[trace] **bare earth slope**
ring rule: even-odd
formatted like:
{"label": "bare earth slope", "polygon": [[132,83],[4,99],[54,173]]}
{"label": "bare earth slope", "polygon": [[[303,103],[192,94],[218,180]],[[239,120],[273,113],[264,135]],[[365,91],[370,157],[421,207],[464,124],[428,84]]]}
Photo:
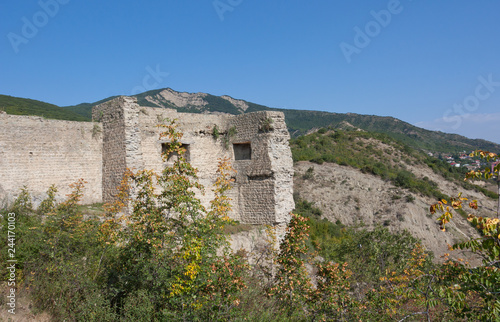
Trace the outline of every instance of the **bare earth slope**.
{"label": "bare earth slope", "polygon": [[[444,254],[449,252],[448,245],[472,237],[480,237],[464,218],[457,215],[452,223],[448,226],[446,232],[441,231],[436,221],[436,215],[430,216],[429,207],[436,200],[397,187],[377,176],[363,173],[359,170],[351,167],[330,163],[317,164],[305,161],[295,163],[294,191],[301,198],[313,203],[317,207],[323,211],[324,217],[333,222],[339,220],[345,225],[362,224],[369,229],[379,225],[386,226],[392,231],[408,230],[413,236],[420,238],[427,249],[433,251],[437,258]],[[418,176],[426,176],[438,183],[440,190],[449,195],[453,195],[461,190],[465,195],[482,201],[480,212],[485,214],[495,207],[494,202],[474,191],[467,191],[450,182],[446,182],[429,168],[415,166],[410,170]],[[311,166],[314,170],[311,178],[304,174]]]}

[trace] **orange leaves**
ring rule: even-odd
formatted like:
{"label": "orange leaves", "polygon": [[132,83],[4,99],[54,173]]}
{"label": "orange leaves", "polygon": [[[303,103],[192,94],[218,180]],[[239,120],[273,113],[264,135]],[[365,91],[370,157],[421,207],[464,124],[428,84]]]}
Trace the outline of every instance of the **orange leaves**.
{"label": "orange leaves", "polygon": [[481,150],[476,150],[475,152],[471,153],[471,156],[480,156],[480,157],[488,160],[488,161],[493,159],[495,160],[499,158],[499,156],[495,153],[490,152]]}
{"label": "orange leaves", "polygon": [[446,230],[445,226],[453,217],[452,213],[450,211],[450,207],[448,206],[445,207],[444,205],[447,204],[447,201],[443,199],[443,200],[437,203],[430,206],[430,210],[431,214],[435,214],[436,212],[437,211],[444,212],[437,220],[439,221],[441,230],[444,231]]}
{"label": "orange leaves", "polygon": [[62,209],[68,208],[66,209],[68,209],[73,207],[77,205],[81,199],[83,195],[82,191],[84,186],[87,182],[82,177],[75,182],[68,186],[72,189],[71,193],[67,195],[67,199],[62,203],[58,206]]}
{"label": "orange leaves", "polygon": [[473,156],[478,156],[487,161],[492,162],[492,166],[484,169],[480,171],[473,170],[467,173],[465,179],[472,178],[482,178],[489,179],[494,175],[499,173],[500,169],[500,155],[486,151],[478,150],[470,154]]}
{"label": "orange leaves", "polygon": [[429,275],[426,268],[426,263],[428,259],[428,255],[420,244],[416,244],[411,253],[411,257],[406,262],[402,274],[395,271],[387,271],[385,277],[381,278],[382,285],[380,286],[370,294],[378,305],[380,305],[380,310],[386,314],[393,320],[401,320],[401,314],[409,304],[413,307],[426,307],[427,301],[433,297],[431,287],[432,279]]}
{"label": "orange leaves", "polygon": [[278,265],[274,286],[270,288],[269,295],[279,299],[284,309],[298,309],[306,315],[310,314],[319,320],[335,320],[356,315],[356,308],[361,306],[350,295],[350,279],[353,273],[347,268],[347,264],[341,264],[330,262],[323,262],[315,263],[318,270],[315,287],[306,268],[306,262],[310,255],[306,243],[308,239],[308,219],[299,215],[292,214],[292,218],[287,228],[285,238],[280,246],[280,252],[276,261]]}
{"label": "orange leaves", "polygon": [[119,187],[118,188],[118,192],[115,201],[108,203],[104,204],[103,208],[104,208],[108,217],[111,217],[121,212],[127,206],[130,201],[129,193],[131,180],[134,178],[134,174],[128,167],[124,173]]}
{"label": "orange leaves", "polygon": [[[452,197],[449,202],[444,199],[435,204],[431,205],[429,209],[431,214],[435,214],[436,212],[440,212],[443,214],[437,219],[440,225],[440,229],[443,231],[446,231],[446,224],[450,222],[453,218],[453,214],[451,208],[456,210],[463,209],[463,202],[468,200],[467,198],[460,196],[463,194],[461,193],[456,197]],[[469,202],[468,206],[472,209],[478,209],[477,200],[472,200],[474,201]],[[450,203],[451,207],[449,206],[444,206]]]}
{"label": "orange leaves", "polygon": [[276,295],[281,298],[286,299],[287,302],[296,303],[293,305],[302,305],[310,295],[311,287],[311,282],[308,276],[303,257],[307,252],[307,231],[309,227],[307,224],[307,219],[298,215],[292,214],[292,218],[287,228],[285,238],[280,246],[280,252],[276,261],[280,268],[276,276],[276,287],[271,290],[271,295]]}
{"label": "orange leaves", "polygon": [[231,185],[234,180],[231,176],[236,172],[232,167],[228,158],[219,159],[219,163],[217,171],[217,178],[214,184],[215,198],[211,202],[211,209],[209,215],[218,217],[222,219],[226,222],[231,222],[227,214],[231,209],[230,198],[226,196],[225,192],[231,189]]}
{"label": "orange leaves", "polygon": [[497,218],[479,217],[473,215],[469,215],[468,217],[468,221],[482,231],[482,233],[486,236],[492,237],[497,239],[499,238],[500,230],[500,219]]}

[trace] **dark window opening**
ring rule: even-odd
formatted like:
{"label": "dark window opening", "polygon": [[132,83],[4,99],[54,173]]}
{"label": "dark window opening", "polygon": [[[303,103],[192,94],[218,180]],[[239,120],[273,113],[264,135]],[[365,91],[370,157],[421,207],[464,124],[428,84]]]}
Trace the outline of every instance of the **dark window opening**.
{"label": "dark window opening", "polygon": [[235,159],[236,160],[251,160],[251,144],[249,143],[240,143],[236,144],[233,144],[233,148]]}
{"label": "dark window opening", "polygon": [[[185,150],[184,157],[189,163],[190,159],[190,153],[189,144],[182,144],[181,147],[182,148]],[[164,155],[170,148],[170,143],[162,143],[161,146],[161,154]],[[168,156],[167,162],[173,160],[173,158],[178,156],[178,153],[176,152],[171,152]]]}

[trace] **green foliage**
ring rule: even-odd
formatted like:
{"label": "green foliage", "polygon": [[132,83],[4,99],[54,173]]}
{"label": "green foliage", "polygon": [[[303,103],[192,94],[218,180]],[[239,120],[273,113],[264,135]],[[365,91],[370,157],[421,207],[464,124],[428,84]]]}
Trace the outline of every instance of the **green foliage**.
{"label": "green foliage", "polygon": [[56,207],[56,201],[55,196],[56,198],[57,189],[55,185],[51,185],[48,190],[47,193],[47,198],[42,201],[40,205],[37,209],[37,214],[42,215],[52,213],[55,211]]}
{"label": "green foliage", "polygon": [[[107,282],[114,296],[112,302],[127,303],[129,296],[146,296],[140,291],[147,290],[149,300],[153,304],[152,318],[175,320],[211,319],[229,314],[229,308],[239,302],[238,293],[244,286],[242,275],[246,270],[244,261],[238,256],[230,253],[224,229],[225,224],[232,224],[227,215],[230,208],[228,199],[224,194],[229,189],[231,169],[225,160],[219,167],[219,178],[216,182],[216,198],[212,201],[210,210],[206,210],[195,196],[195,190],[203,189],[196,181],[196,170],[185,160],[180,137],[172,124],[166,127],[165,136],[171,141],[164,155],[164,159],[171,153],[176,153],[179,157],[172,166],[166,167],[161,175],[156,176],[150,171],[145,170],[134,174],[132,183],[135,187],[136,195],[132,201],[133,211],[128,220],[127,226],[119,236],[118,243],[125,245],[120,248],[118,260],[110,266]],[[161,190],[156,193],[154,186],[160,186]],[[134,315],[147,313],[133,311]]]}
{"label": "green foliage", "polygon": [[214,125],[214,126],[212,130],[212,137],[215,139],[213,140],[218,140],[220,136],[220,133],[217,125]]}
{"label": "green foliage", "polygon": [[94,123],[93,125],[92,134],[92,138],[96,138],[102,130],[101,129],[100,125],[98,123]]}
{"label": "green foliage", "polygon": [[[443,266],[442,277],[445,282],[440,291],[450,309],[459,317],[479,321],[496,321],[500,320],[500,298],[498,292],[498,285],[500,285],[500,273],[498,267],[491,265],[486,265],[478,267],[471,267],[466,263],[449,260]],[[470,243],[462,245],[465,248],[474,249]]]}
{"label": "green foliage", "polygon": [[269,291],[269,295],[276,299],[282,313],[288,316],[290,320],[328,320],[345,321],[357,318],[360,314],[361,305],[353,299],[349,291],[352,273],[347,267],[347,264],[341,265],[331,262],[316,262],[312,263],[318,270],[315,288],[307,271],[306,264],[311,255],[308,250],[307,244],[309,227],[307,218],[299,215],[292,214],[292,218],[283,241],[280,246],[280,251],[276,260],[278,266],[274,284]]}
{"label": "green foliage", "polygon": [[33,207],[31,199],[31,196],[26,185],[22,187],[20,193],[8,211],[20,214],[28,214],[32,212],[33,211]]}
{"label": "green foliage", "polygon": [[[412,251],[419,242],[407,231],[392,234],[387,228],[379,227],[372,231],[347,228],[338,221],[334,223],[322,218],[322,212],[311,203],[297,197],[295,198],[296,208],[294,212],[308,218],[309,231],[311,244],[325,260],[340,263],[347,263],[353,271],[353,277],[359,284],[364,285],[363,290],[357,290],[365,292],[371,287],[380,284],[380,279],[389,270],[401,273],[410,257]],[[427,266],[429,266],[432,259],[432,254],[428,254]]]}
{"label": "green foliage", "polygon": [[[329,162],[341,165],[346,165],[360,169],[362,172],[372,174],[393,182],[396,186],[407,189],[413,192],[434,197],[438,200],[447,197],[440,192],[436,183],[431,181],[417,178],[413,173],[406,170],[403,165],[406,157],[414,162],[423,162],[428,156],[414,150],[409,146],[402,144],[383,134],[354,131],[337,131],[333,133],[324,131],[319,131],[309,135],[300,137],[291,141],[292,154],[294,161],[309,161],[317,163]],[[373,141],[381,145],[387,145],[392,148],[385,151],[374,146]],[[388,162],[392,158],[398,162]]]}
{"label": "green foliage", "polygon": [[415,199],[415,197],[413,195],[409,194],[407,196],[406,194],[405,200],[406,198],[406,202],[411,203],[413,203]]}
{"label": "green foliage", "polygon": [[234,126],[229,129],[227,134],[229,138],[230,138],[234,137],[237,133],[236,127]]}
{"label": "green foliage", "polygon": [[493,151],[500,151],[500,146],[495,143],[479,139],[471,139],[458,135],[426,130],[412,125],[392,117],[384,117],[372,115],[362,115],[351,113],[343,114],[314,111],[279,109],[272,109],[284,112],[287,125],[291,134],[295,138],[305,134],[312,129],[320,127],[328,127],[334,129],[342,128],[346,122],[357,128],[370,132],[385,135],[415,149],[429,151],[450,153],[476,149],[478,148]]}
{"label": "green foliage", "polygon": [[[17,275],[20,279],[19,282],[23,281],[26,275],[23,271],[27,259],[37,258],[39,250],[42,244],[38,237],[39,233],[36,229],[41,223],[41,218],[38,216],[29,212],[23,212],[26,211],[30,211],[29,208],[21,207],[12,207],[9,209],[4,209],[0,210],[0,226],[5,236],[1,239],[2,243],[0,246],[0,260],[5,263],[10,259],[7,246],[8,242],[7,238],[8,216],[9,213],[15,213],[15,229],[12,231],[15,232],[15,240],[14,244],[15,252],[14,254],[17,261]],[[8,274],[8,270],[2,270],[0,273],[0,278],[5,281]],[[27,203],[31,205],[31,200]]]}
{"label": "green foliage", "polygon": [[267,132],[272,131],[274,127],[273,126],[273,122],[274,122],[272,118],[265,118],[265,119],[261,121],[261,123],[259,127],[259,130],[263,132]]}
{"label": "green foliage", "polygon": [[[77,105],[71,106],[69,106],[61,107],[68,111],[78,114],[85,118],[85,120],[90,121],[92,120],[92,108],[97,105],[104,103],[117,97],[119,96],[112,96],[96,102],[90,103],[82,103]],[[146,100],[145,102],[141,102],[140,105],[143,106],[151,106],[149,102]],[[94,121],[100,122],[102,117],[102,114],[99,119]]]}
{"label": "green foliage", "polygon": [[[474,190],[482,193],[486,196],[492,199],[498,199],[498,194],[479,186],[471,184],[471,183],[462,179],[466,176],[467,172],[466,168],[460,167],[461,168],[452,167],[446,162],[437,158],[431,157],[427,157],[424,161],[435,173],[439,174],[445,178],[449,180],[454,180],[458,184],[464,188],[470,190]],[[441,197],[437,199],[442,199]]]}
{"label": "green foliage", "polygon": [[231,141],[236,134],[237,134],[237,130],[235,126],[232,126],[225,134],[223,138],[224,145],[226,149],[228,149],[230,145]]}
{"label": "green foliage", "polygon": [[307,243],[308,231],[307,219],[304,217],[293,215],[284,240],[280,247],[280,251],[277,258],[278,270],[276,274],[276,282],[270,291],[271,296],[276,296],[282,308],[288,311],[289,316],[293,312],[300,311],[305,313],[307,309],[306,305],[309,299],[309,295],[312,285],[307,273],[304,259],[304,255],[308,253]]}
{"label": "green foliage", "polygon": [[314,167],[309,167],[306,171],[304,175],[301,177],[305,180],[312,179],[314,178]]}
{"label": "green foliage", "polygon": [[324,244],[320,253],[325,259],[337,262],[347,262],[354,273],[354,279],[368,288],[374,285],[378,285],[381,277],[385,276],[386,271],[389,270],[401,273],[410,257],[412,251],[418,242],[409,232],[405,231],[398,233],[391,233],[387,228],[377,227],[374,231],[348,229],[344,234],[344,237],[336,243]]}
{"label": "green foliage", "polygon": [[79,114],[61,107],[51,104],[35,100],[15,97],[4,95],[0,95],[0,110],[4,110],[7,114],[18,115],[26,115],[41,116],[46,118],[77,121],[90,121],[90,119]]}
{"label": "green foliage", "polygon": [[[74,186],[73,192],[66,201],[59,205],[55,205],[54,198],[55,188],[52,186],[48,193],[48,197],[35,213],[25,208],[15,210],[20,212],[16,213],[16,255],[22,283],[29,287],[31,298],[36,308],[42,309],[51,313],[55,319],[63,320],[71,317],[82,320],[105,321],[113,320],[113,313],[107,300],[98,286],[93,280],[99,260],[99,245],[95,239],[99,222],[91,220],[83,220],[83,215],[77,211],[77,204],[80,198],[84,182],[79,180]],[[43,208],[50,212],[42,214]]]}
{"label": "green foliage", "polygon": [[207,102],[210,109],[210,111],[220,112],[224,113],[235,114],[241,114],[241,112],[231,103],[229,101],[218,96],[207,94],[203,99]]}
{"label": "green foliage", "polygon": [[[483,265],[471,268],[470,264],[459,261],[448,260],[443,271],[443,279],[448,282],[441,291],[452,311],[457,315],[464,318],[485,321],[495,321],[500,320],[500,294],[497,289],[500,284],[500,218],[492,218],[480,216],[470,212],[467,219],[483,234],[480,238],[473,239],[453,245],[454,249],[469,250],[483,258]],[[454,218],[453,211],[464,210],[464,202],[473,211],[478,209],[478,200],[470,201],[459,193],[457,197],[441,201],[431,206],[431,213],[438,211],[442,214],[438,219],[442,230],[446,229],[446,225]],[[500,162],[495,166],[484,171],[471,171],[466,175],[466,179],[473,178],[484,178],[488,179],[495,175],[500,175]],[[494,153],[479,150],[473,154],[489,161],[500,161],[500,156]],[[499,182],[499,194],[500,192],[500,180]],[[497,217],[500,212],[498,208]]]}
{"label": "green foliage", "polygon": [[326,219],[322,218],[322,211],[314,206],[312,203],[302,199],[297,196],[294,196],[295,202],[295,208],[294,213],[301,216],[308,218],[309,232],[309,236],[308,245],[312,248],[319,250],[321,255],[325,255],[321,252],[322,246],[320,245],[331,245],[339,243],[341,239],[346,237],[346,230],[344,225],[339,221],[333,223]]}

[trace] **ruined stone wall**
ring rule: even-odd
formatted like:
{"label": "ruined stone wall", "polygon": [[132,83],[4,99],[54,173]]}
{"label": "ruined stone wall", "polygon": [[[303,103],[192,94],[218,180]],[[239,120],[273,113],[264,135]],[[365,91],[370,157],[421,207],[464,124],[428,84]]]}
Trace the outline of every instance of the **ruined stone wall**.
{"label": "ruined stone wall", "polygon": [[[104,200],[108,200],[116,191],[115,189],[126,167],[138,169],[153,169],[159,174],[165,165],[161,157],[162,142],[159,138],[160,130],[157,125],[168,119],[176,119],[183,136],[181,141],[188,150],[187,158],[198,171],[199,181],[205,188],[205,194],[197,194],[204,205],[209,207],[209,201],[213,199],[212,185],[215,180],[218,158],[229,158],[236,170],[234,187],[229,193],[233,208],[231,217],[244,223],[255,224],[278,224],[288,222],[290,212],[294,207],[292,192],[293,167],[290,149],[288,143],[289,137],[282,112],[257,112],[235,116],[231,115],[196,114],[178,113],[174,110],[138,106],[134,98],[121,97],[94,108],[94,119],[100,115],[104,124],[104,151],[103,160],[109,160],[114,166],[111,176],[114,180],[108,179],[108,172],[104,166],[103,183]],[[214,137],[213,133],[215,126],[218,130],[219,138]],[[114,150],[114,156],[106,156]],[[111,138],[105,138],[109,134]]]}
{"label": "ruined stone wall", "polygon": [[57,195],[60,200],[72,191],[67,186],[82,177],[87,181],[84,191],[83,203],[93,203],[102,201],[102,136],[101,125],[96,123],[53,120],[37,117],[0,114],[0,206],[12,202],[25,184],[34,198],[35,204],[37,204],[46,197],[46,192],[50,185],[55,184],[59,190]]}
{"label": "ruined stone wall", "polygon": [[93,120],[101,122],[103,129],[102,181],[102,198],[104,202],[109,202],[113,201],[126,169],[128,167],[132,169],[142,169],[143,165],[140,144],[140,135],[137,116],[138,109],[134,99],[122,96],[116,99],[109,101],[98,106],[93,109]]}
{"label": "ruined stone wall", "polygon": [[[139,120],[141,135],[141,146],[145,169],[152,169],[160,174],[165,165],[161,157],[161,145],[166,141],[159,141],[159,135],[162,130],[156,126],[161,123],[165,124],[168,123],[167,119],[171,120],[175,119],[178,126],[178,130],[184,134],[180,141],[184,144],[188,151],[185,156],[188,160],[198,171],[199,183],[205,187],[205,194],[198,193],[197,196],[205,206],[209,206],[209,201],[213,199],[214,195],[212,189],[212,185],[215,180],[215,177],[219,158],[226,157],[231,158],[230,149],[225,148],[222,138],[215,140],[212,134],[215,124],[222,133],[227,126],[230,117],[218,115],[196,114],[178,113],[174,110],[146,107],[140,107],[138,116]],[[235,215],[238,212],[232,211]],[[237,219],[236,215],[232,216]]]}
{"label": "ruined stone wall", "polygon": [[237,130],[236,136],[231,142],[235,144],[250,144],[251,152],[251,158],[247,160],[235,160],[234,167],[238,172],[235,189],[238,193],[239,210],[242,222],[254,224],[279,224],[288,222],[290,212],[294,209],[293,194],[293,165],[290,148],[288,144],[289,136],[284,119],[283,113],[263,111],[236,116],[233,123]]}
{"label": "ruined stone wall", "polygon": [[285,121],[285,115],[281,112],[266,112],[269,119],[273,120],[271,125],[273,129],[269,139],[268,148],[271,164],[271,168],[274,178],[275,212],[276,214],[275,222],[279,223],[288,223],[290,219],[290,213],[295,207],[293,196],[293,175],[294,175],[292,154],[289,145],[290,136]]}
{"label": "ruined stone wall", "polygon": [[[135,170],[150,169],[160,173],[165,166],[161,154],[163,141],[159,137],[161,130],[157,125],[175,119],[183,136],[181,141],[188,150],[187,158],[198,171],[199,182],[205,187],[205,192],[196,194],[207,208],[214,195],[212,188],[216,175],[219,158],[228,158],[236,170],[234,187],[229,193],[233,208],[230,215],[233,219],[250,224],[283,224],[289,221],[289,213],[294,207],[292,192],[293,167],[290,149],[288,145],[289,135],[281,112],[257,112],[239,115],[178,113],[174,110],[138,106],[135,97],[119,97],[93,108],[93,123],[49,120],[43,118],[0,114],[0,203],[11,202],[25,184],[38,202],[45,198],[45,193],[51,184],[55,184],[59,190],[59,199],[70,193],[68,185],[81,178],[87,180],[82,203],[108,202],[113,200],[126,168]],[[215,127],[220,135],[213,136]]]}

